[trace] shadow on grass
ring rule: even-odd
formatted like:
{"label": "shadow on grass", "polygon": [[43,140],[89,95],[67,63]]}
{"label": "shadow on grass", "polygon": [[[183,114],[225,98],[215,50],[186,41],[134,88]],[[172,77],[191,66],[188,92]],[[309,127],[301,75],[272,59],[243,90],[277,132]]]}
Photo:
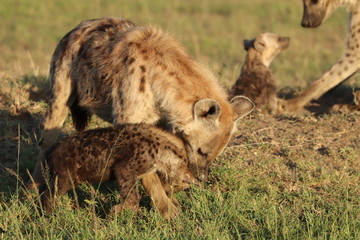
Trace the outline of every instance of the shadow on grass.
{"label": "shadow on grass", "polygon": [[[29,112],[21,112],[15,115],[12,114],[8,111],[4,110],[0,110],[0,126],[1,132],[0,145],[2,146],[0,150],[0,167],[5,173],[0,176],[0,182],[3,182],[0,186],[0,191],[7,191],[11,193],[15,192],[16,182],[23,179],[28,179],[27,170],[32,171],[37,153],[37,139],[39,135],[38,124],[41,114],[33,114]],[[18,176],[14,175],[15,172]]]}
{"label": "shadow on grass", "polygon": [[[82,184],[75,189],[75,191],[70,190],[67,194],[69,195],[72,200],[74,208],[91,208],[93,213],[99,217],[104,219],[108,217],[110,212],[111,208],[117,204],[122,203],[123,200],[120,197],[119,187],[116,181],[114,179],[100,184]],[[150,197],[146,195],[143,189],[141,184],[138,183],[140,195],[141,195],[139,206],[149,211],[153,208],[152,202]]]}
{"label": "shadow on grass", "polygon": [[50,84],[47,78],[48,77],[43,76],[37,77],[38,76],[29,75],[25,75],[23,78],[24,83],[28,83],[32,85],[31,86],[29,90],[29,100],[37,102],[41,102],[42,101],[47,103],[49,101],[51,94]]}
{"label": "shadow on grass", "polygon": [[0,91],[0,167],[0,171],[4,173],[0,175],[0,193],[10,195],[16,192],[21,182],[26,182],[29,178],[27,171],[31,172],[34,166],[38,152],[37,143],[40,135],[39,126],[44,113],[46,106],[45,102],[49,99],[49,85],[44,76],[32,76],[26,75],[20,78],[13,78],[3,79],[3,85]]}

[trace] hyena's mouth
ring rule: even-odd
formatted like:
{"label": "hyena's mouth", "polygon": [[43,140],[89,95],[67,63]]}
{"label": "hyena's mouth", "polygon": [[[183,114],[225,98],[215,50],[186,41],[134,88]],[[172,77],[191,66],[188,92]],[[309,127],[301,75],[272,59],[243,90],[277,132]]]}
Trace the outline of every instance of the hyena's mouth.
{"label": "hyena's mouth", "polygon": [[189,166],[189,168],[191,172],[196,179],[201,182],[205,182],[207,180],[208,174],[208,167],[204,168],[202,168],[196,165],[190,163]]}
{"label": "hyena's mouth", "polygon": [[312,12],[309,8],[309,7],[304,6],[304,10],[302,19],[301,26],[307,28],[315,28],[321,25],[322,21],[324,20],[326,11],[316,11],[315,13],[314,9]]}
{"label": "hyena's mouth", "polygon": [[321,25],[322,21],[323,20],[318,21],[314,21],[307,19],[306,19],[301,22],[301,26],[305,28],[315,28]]}
{"label": "hyena's mouth", "polygon": [[191,178],[189,177],[188,179],[184,179],[183,182],[184,183],[190,185],[200,186],[200,183],[198,179],[194,177],[195,178]]}

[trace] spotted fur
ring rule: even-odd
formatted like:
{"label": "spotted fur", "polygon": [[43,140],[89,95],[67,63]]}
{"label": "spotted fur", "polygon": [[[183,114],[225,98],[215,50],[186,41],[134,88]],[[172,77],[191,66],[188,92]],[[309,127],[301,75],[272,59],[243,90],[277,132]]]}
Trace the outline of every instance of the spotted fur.
{"label": "spotted fur", "polygon": [[[157,191],[167,192],[167,196],[172,197],[171,189],[181,190],[187,188],[192,183],[198,183],[189,169],[187,154],[182,140],[165,131],[153,126],[145,124],[126,124],[111,128],[105,128],[85,131],[66,138],[55,145],[47,152],[44,164],[49,171],[49,186],[44,183],[40,188],[43,205],[48,212],[52,210],[54,199],[82,183],[87,182],[91,183],[102,182],[115,178],[120,187],[120,194],[124,203],[115,206],[113,210],[120,211],[124,208],[138,209],[140,198],[136,183],[138,179],[155,172],[160,176],[164,188]],[[172,201],[168,198],[168,204],[163,206],[157,206],[164,218],[174,218],[178,212],[178,207],[172,203],[177,203],[176,198]],[[167,210],[172,207],[172,211]],[[154,198],[159,197],[155,194]]]}

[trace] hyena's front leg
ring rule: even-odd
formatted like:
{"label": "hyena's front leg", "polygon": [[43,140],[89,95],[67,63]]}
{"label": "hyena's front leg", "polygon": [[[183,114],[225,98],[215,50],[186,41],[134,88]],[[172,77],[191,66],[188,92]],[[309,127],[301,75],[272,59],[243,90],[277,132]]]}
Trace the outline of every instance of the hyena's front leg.
{"label": "hyena's front leg", "polygon": [[278,102],[280,103],[279,110],[285,112],[295,112],[304,106],[312,100],[318,99],[320,97],[328,91],[339,84],[358,71],[359,69],[358,65],[352,63],[356,60],[350,57],[343,57],[328,71],[321,77],[310,85],[307,89],[303,91],[300,95],[292,99],[287,100]]}
{"label": "hyena's front leg", "polygon": [[32,188],[36,188],[44,182],[42,166],[41,166],[44,161],[45,156],[45,152],[55,143],[60,132],[64,122],[68,114],[68,110],[71,103],[70,94],[71,96],[72,87],[71,80],[67,76],[66,72],[58,72],[56,75],[52,74],[50,75],[55,76],[52,82],[52,98],[49,103],[46,114],[41,127],[41,139],[39,143],[40,150],[36,165],[32,174],[32,179],[28,185],[28,187]]}
{"label": "hyena's front leg", "polygon": [[174,218],[178,215],[180,210],[175,206],[179,204],[177,202],[175,198],[174,202],[168,197],[158,176],[156,173],[149,173],[151,174],[144,175],[142,178],[142,183],[145,190],[150,197],[155,207],[159,210],[161,215],[166,219],[170,219]]}

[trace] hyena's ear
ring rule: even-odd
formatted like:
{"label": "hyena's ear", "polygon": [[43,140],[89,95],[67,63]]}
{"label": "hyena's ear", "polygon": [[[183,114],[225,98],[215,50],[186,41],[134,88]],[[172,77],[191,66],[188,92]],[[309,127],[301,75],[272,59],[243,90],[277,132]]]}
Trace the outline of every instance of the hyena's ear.
{"label": "hyena's ear", "polygon": [[254,42],[254,48],[258,51],[260,52],[263,51],[266,46],[266,44],[263,38],[256,38]]}
{"label": "hyena's ear", "polygon": [[244,96],[236,96],[232,99],[231,99],[230,103],[233,109],[234,117],[234,121],[238,120],[238,119],[247,115],[253,111],[255,107],[255,104],[248,98]]}
{"label": "hyena's ear", "polygon": [[254,47],[254,39],[249,40],[245,39],[243,42],[244,50],[247,51],[252,47]]}
{"label": "hyena's ear", "polygon": [[194,111],[194,118],[197,120],[204,120],[213,121],[217,120],[221,112],[221,110],[220,106],[215,100],[209,99],[204,99],[197,101],[194,105],[193,109]]}

